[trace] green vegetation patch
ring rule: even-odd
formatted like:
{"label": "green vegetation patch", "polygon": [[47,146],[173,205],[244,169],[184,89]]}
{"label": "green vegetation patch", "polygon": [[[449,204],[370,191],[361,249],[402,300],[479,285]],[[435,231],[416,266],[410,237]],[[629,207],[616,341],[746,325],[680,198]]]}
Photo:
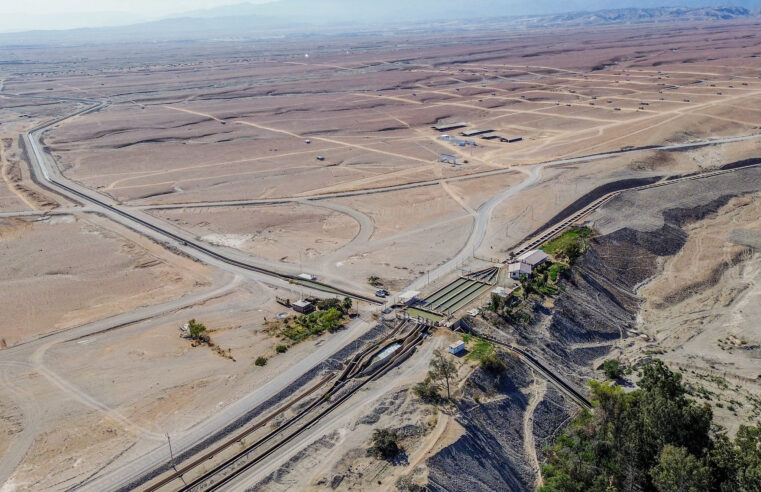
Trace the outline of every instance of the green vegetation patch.
{"label": "green vegetation patch", "polygon": [[481,367],[486,370],[494,373],[498,373],[504,370],[506,366],[497,355],[493,344],[486,340],[468,335],[463,335],[463,340],[468,346],[468,353],[465,359],[478,361]]}
{"label": "green vegetation patch", "polygon": [[538,489],[542,492],[606,492],[632,490],[647,492],[759,491],[761,482],[761,424],[751,427],[741,425],[733,441],[724,433],[713,430],[711,407],[689,398],[680,374],[670,371],[664,363],[656,359],[643,364],[638,390],[628,392],[610,383],[590,382],[593,405],[592,411],[582,413],[547,451],[542,473],[544,485]]}
{"label": "green vegetation patch", "polygon": [[563,271],[569,268],[567,264],[559,262],[551,264],[548,270],[550,280],[553,282],[557,282],[559,274]]}
{"label": "green vegetation patch", "polygon": [[467,359],[471,360],[480,361],[494,352],[494,348],[493,344],[485,340],[476,337],[474,343],[470,344],[468,348],[469,352],[466,357]]}
{"label": "green vegetation patch", "polygon": [[541,245],[539,249],[543,250],[546,253],[562,258],[567,258],[571,263],[587,248],[589,239],[593,234],[592,228],[575,226],[568,229],[559,236]]}
{"label": "green vegetation patch", "polygon": [[279,331],[279,335],[294,342],[299,342],[313,335],[319,335],[326,331],[333,332],[345,323],[345,316],[341,311],[335,308],[331,308],[324,311],[317,311],[309,314],[292,317],[284,320],[283,324],[279,324],[275,331]]}

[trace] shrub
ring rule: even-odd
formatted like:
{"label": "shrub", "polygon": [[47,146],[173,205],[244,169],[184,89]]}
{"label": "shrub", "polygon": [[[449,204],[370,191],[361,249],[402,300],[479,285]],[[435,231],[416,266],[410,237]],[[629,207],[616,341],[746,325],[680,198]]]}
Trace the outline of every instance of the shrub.
{"label": "shrub", "polygon": [[383,283],[379,277],[375,275],[372,275],[367,278],[369,284],[374,287],[382,287]]}
{"label": "shrub", "polygon": [[373,444],[367,452],[379,459],[384,459],[389,460],[394,458],[399,453],[400,449],[397,442],[397,435],[392,429],[374,429],[372,438]]}
{"label": "shrub", "polygon": [[353,302],[351,298],[347,296],[343,300],[341,307],[343,312],[345,313],[349,311],[352,307],[353,306]]}
{"label": "shrub", "polygon": [[331,308],[324,311],[320,311],[296,317],[283,328],[282,333],[283,336],[295,342],[301,341],[312,335],[318,335],[327,330],[331,332],[335,330],[341,326],[343,319],[343,314],[339,309]]}
{"label": "shrub", "polygon": [[321,311],[326,311],[330,309],[341,309],[341,303],[338,299],[334,298],[328,298],[326,299],[322,299],[317,302],[316,307]]}
{"label": "shrub", "polygon": [[195,340],[201,340],[204,336],[207,329],[203,323],[198,323],[195,319],[191,319],[188,323],[188,332],[191,338]]}
{"label": "shrub", "polygon": [[483,369],[489,372],[496,374],[500,373],[506,370],[506,364],[493,352],[488,354],[481,358],[480,364]]}
{"label": "shrub", "polygon": [[605,373],[607,378],[611,380],[615,380],[621,378],[623,374],[623,369],[621,366],[619,361],[615,359],[610,359],[605,361],[603,365],[603,369]]}
{"label": "shrub", "polygon": [[276,352],[279,353],[285,353],[287,350],[287,346],[281,344],[276,347]]}
{"label": "shrub", "polygon": [[435,403],[440,400],[439,389],[439,385],[430,378],[428,375],[424,380],[416,384],[413,388],[413,392],[424,401],[431,403]]}
{"label": "shrub", "polygon": [[261,356],[258,356],[254,363],[257,366],[262,367],[260,366],[265,366],[267,362],[267,360],[265,357]]}

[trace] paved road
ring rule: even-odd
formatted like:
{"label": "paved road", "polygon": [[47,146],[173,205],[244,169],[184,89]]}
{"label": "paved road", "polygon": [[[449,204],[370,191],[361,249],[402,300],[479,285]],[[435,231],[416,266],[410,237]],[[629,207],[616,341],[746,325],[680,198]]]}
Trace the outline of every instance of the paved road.
{"label": "paved road", "polygon": [[255,485],[269,474],[275,471],[297,453],[318,439],[338,429],[344,429],[348,432],[354,432],[355,422],[364,415],[372,411],[379,401],[392,389],[416,382],[427,370],[434,350],[444,345],[444,338],[435,338],[430,342],[419,346],[414,354],[400,365],[390,371],[377,380],[370,383],[333,412],[285,445],[275,453],[238,477],[230,485],[230,490],[244,490]]}
{"label": "paved road", "polygon": [[[244,415],[252,409],[266,402],[317,365],[329,358],[362,335],[373,325],[358,318],[345,329],[333,334],[314,348],[308,356],[294,364],[271,380],[260,386],[244,397],[225,407],[182,433],[171,435],[172,446],[176,455],[183,450],[190,449]],[[134,478],[142,475],[167,462],[169,452],[167,443],[162,442],[140,457],[96,478],[85,485],[83,489],[92,491],[115,490],[128,485]],[[316,343],[313,341],[304,343]]]}
{"label": "paved road", "polygon": [[[459,264],[475,254],[483,243],[492,212],[497,205],[508,198],[535,185],[540,179],[542,170],[548,167],[610,158],[625,153],[640,152],[644,149],[635,149],[633,150],[612,152],[590,156],[583,156],[552,161],[534,165],[530,167],[529,174],[525,180],[518,184],[501,192],[480,206],[469,239],[460,251],[448,261],[430,272],[430,283],[455,270]],[[709,145],[715,145],[761,138],[761,134],[755,134],[746,136],[722,138],[683,144],[666,145],[645,149],[649,151],[659,150],[666,151],[682,150]],[[409,285],[407,289],[419,290],[429,282],[427,278],[421,277]]]}
{"label": "paved road", "polygon": [[[114,221],[155,240],[160,244],[172,243],[172,247],[191,257],[218,268],[269,285],[293,291],[294,287],[284,275],[296,275],[300,273],[298,265],[286,265],[258,259],[252,261],[250,257],[241,253],[226,251],[205,244],[201,245],[187,232],[171,224],[156,218],[140,210],[129,209],[118,204],[111,199],[70,180],[61,175],[57,166],[48,162],[49,156],[40,150],[41,145],[39,141],[41,133],[54,124],[66,118],[62,117],[23,135],[24,142],[30,150],[30,164],[34,174],[40,182],[46,182],[61,194],[78,203],[85,201],[88,206]],[[336,287],[351,290],[367,289],[367,285],[346,281],[338,281]],[[325,295],[322,291],[301,286],[298,291],[315,295]],[[229,263],[232,261],[264,270],[269,270],[273,273],[256,271]],[[100,105],[78,111],[69,117],[92,111],[103,106]]]}
{"label": "paved road", "polygon": [[[151,210],[216,207],[265,205],[270,204],[283,204],[296,202],[311,201],[357,196],[418,188],[462,181],[497,175],[514,173],[518,171],[514,168],[508,168],[480,172],[454,177],[433,179],[397,185],[393,185],[345,192],[333,192],[306,196],[243,200],[194,202],[157,205],[141,205],[131,206],[129,210]],[[754,139],[761,138],[761,133],[751,135],[713,139],[689,143],[628,149],[562,159],[535,164],[528,169],[530,174],[537,168],[604,159],[627,154],[661,150],[666,151],[683,150],[711,145],[717,145]]]}
{"label": "paved road", "polygon": [[[367,324],[356,322],[315,350],[306,358],[279,375],[275,379],[186,432],[172,437],[177,450],[187,449],[259,404],[264,402],[317,364],[326,359],[366,331]],[[468,258],[483,242],[492,212],[499,203],[535,185],[541,177],[542,170],[547,167],[608,158],[625,153],[646,150],[676,150],[753,139],[761,135],[751,135],[645,149],[637,149],[551,161],[532,166],[526,179],[519,184],[501,192],[479,207],[469,239],[457,255],[431,272],[431,279],[434,280],[454,270],[457,264]],[[25,142],[31,151],[30,164],[35,174],[49,183],[53,177],[95,201],[95,208],[108,217],[162,243],[167,237],[113,210],[120,206],[110,199],[66,179],[58,173],[56,166],[49,166],[43,153],[39,151],[38,138],[46,128],[66,118],[63,117],[25,135]],[[121,486],[166,460],[167,452],[166,445],[162,443],[148,453],[117,469],[96,478],[87,488],[94,490],[112,489]],[[515,170],[496,170],[472,175],[353,192],[331,193],[310,197],[299,197],[271,200],[228,202],[216,202],[210,205],[221,206],[293,202],[361,195],[398,190],[506,173]],[[290,288],[287,281],[235,267],[190,247],[177,243],[176,248],[211,265],[247,278],[280,287]],[[137,209],[124,207],[135,217],[161,228],[168,228],[167,224]],[[140,319],[140,316],[151,317],[156,315],[148,308],[124,315],[125,319]],[[207,203],[163,206],[159,208],[178,208],[192,206],[211,206]],[[4,463],[0,471],[8,475],[15,467],[14,463]],[[424,277],[411,284],[410,288],[419,288],[427,281]],[[93,107],[83,109],[74,114],[81,114],[101,108],[103,103]],[[3,357],[22,349],[23,345],[2,352]],[[74,193],[61,192],[77,202],[83,200]],[[95,323],[80,331],[90,333],[95,331]],[[113,326],[114,319],[102,321],[102,326]],[[77,331],[65,332],[69,340]],[[96,202],[104,202],[109,205],[101,208]],[[184,237],[179,230],[177,236]]]}

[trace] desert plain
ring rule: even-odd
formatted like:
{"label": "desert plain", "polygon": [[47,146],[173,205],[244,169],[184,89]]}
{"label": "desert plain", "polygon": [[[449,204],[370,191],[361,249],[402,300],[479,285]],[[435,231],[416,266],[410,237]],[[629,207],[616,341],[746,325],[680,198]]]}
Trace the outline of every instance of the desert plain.
{"label": "desert plain", "polygon": [[[359,301],[359,317],[344,330],[296,344],[281,355],[266,323],[286,310],[274,298],[303,296],[305,287],[203,261],[112,218],[90,203],[57,193],[39,180],[24,135],[54,120],[38,137],[49,166],[71,185],[208,249],[267,270],[292,275],[306,272],[337,288],[372,298],[374,276],[395,296],[409,288],[429,292],[461,272],[503,262],[511,249],[584,197],[595,197],[624,180],[664,180],[758,157],[761,146],[761,38],[756,23],[727,22],[516,32],[500,31],[292,39],[39,48],[8,46],[2,57],[23,62],[0,65],[0,280],[3,289],[0,323],[0,479],[4,491],[109,487],[147,463],[166,462],[168,436],[187,449],[267,400],[346,344],[362,338],[378,320],[372,304]],[[650,339],[615,349],[630,355],[657,341],[667,360],[686,368],[728,372],[749,392],[760,392],[753,358],[738,363],[726,349],[735,339],[756,342],[749,327],[757,310],[758,246],[736,229],[758,228],[758,194],[733,198],[709,221],[689,226],[685,248],[638,292],[646,297],[641,318]],[[373,382],[370,401],[407,402],[393,393],[423,376],[432,346],[427,346],[390,382]],[[339,468],[351,466],[338,459],[369,437],[369,426],[351,434],[338,419],[323,428]],[[418,460],[456,440],[460,432],[451,418],[440,418],[411,452]],[[219,350],[195,346],[179,336],[179,327],[190,318],[203,319]],[[321,488],[329,461],[297,469],[299,488]],[[277,469],[273,461],[260,475],[264,490],[284,488],[267,473]],[[602,232],[625,226],[602,216],[592,217]],[[336,487],[371,486],[360,474]],[[364,407],[349,407],[345,418],[360,418]],[[735,301],[747,304],[741,317],[733,308]],[[252,362],[261,355],[270,361],[262,368]],[[679,296],[688,287],[703,297]],[[416,468],[412,465],[391,474],[398,477]],[[462,146],[442,135],[475,143]],[[452,340],[437,334],[436,347]],[[533,393],[548,389],[532,382]],[[463,125],[440,131],[434,126]]]}

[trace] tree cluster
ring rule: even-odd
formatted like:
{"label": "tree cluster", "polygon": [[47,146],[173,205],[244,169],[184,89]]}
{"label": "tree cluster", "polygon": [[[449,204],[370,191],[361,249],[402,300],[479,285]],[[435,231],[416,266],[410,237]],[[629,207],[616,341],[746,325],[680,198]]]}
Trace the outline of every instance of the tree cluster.
{"label": "tree cluster", "polygon": [[331,309],[335,309],[345,314],[352,308],[353,303],[351,297],[345,297],[342,301],[336,298],[328,298],[319,300],[316,305],[320,311],[327,311]]}
{"label": "tree cluster", "polygon": [[742,426],[733,441],[723,434],[711,431],[712,411],[708,405],[700,405],[688,397],[680,374],[672,372],[660,360],[651,360],[643,366],[639,389],[629,393],[614,385],[595,382],[591,383],[594,409],[581,415],[548,451],[546,462],[542,470],[545,484],[540,490],[544,492],[610,492],[617,491],[700,492],[761,491],[761,424],[755,427]]}
{"label": "tree cluster", "polygon": [[624,370],[620,363],[617,359],[607,359],[603,364],[603,369],[605,373],[607,378],[611,380],[616,380],[622,377]]}
{"label": "tree cluster", "polygon": [[333,332],[343,325],[344,315],[342,311],[332,307],[327,309],[296,317],[285,326],[282,330],[282,335],[295,342],[301,341],[312,335],[318,335],[326,331]]}

